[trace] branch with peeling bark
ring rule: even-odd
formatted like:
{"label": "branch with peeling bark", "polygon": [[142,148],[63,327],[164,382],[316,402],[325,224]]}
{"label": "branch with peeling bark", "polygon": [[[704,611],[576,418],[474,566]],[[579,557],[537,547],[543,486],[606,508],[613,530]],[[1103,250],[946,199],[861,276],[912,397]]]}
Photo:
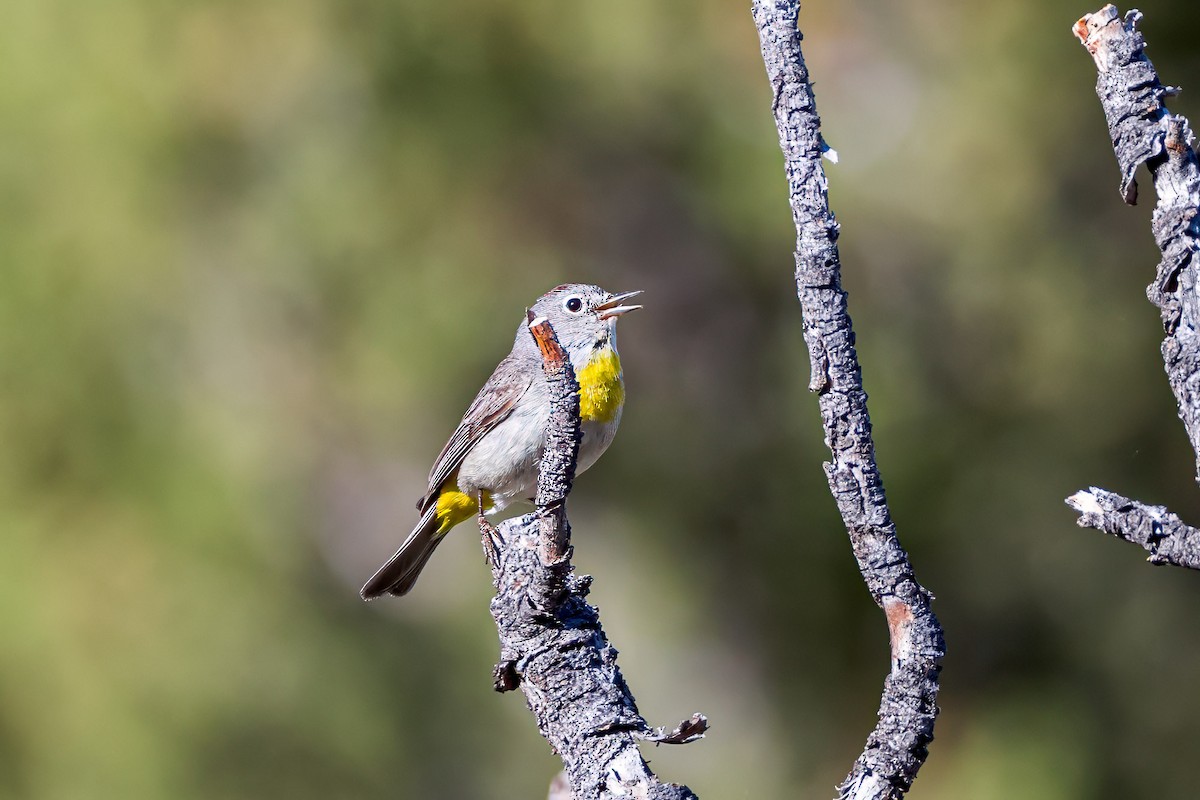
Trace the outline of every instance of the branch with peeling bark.
{"label": "branch with peeling bark", "polygon": [[[1178,411],[1197,457],[1196,478],[1200,481],[1200,306],[1196,256],[1200,244],[1200,164],[1192,147],[1192,135],[1186,118],[1169,113],[1162,102],[1179,90],[1162,84],[1145,53],[1145,40],[1136,27],[1142,15],[1134,10],[1122,18],[1115,7],[1109,4],[1097,12],[1082,17],[1072,30],[1094,59],[1098,73],[1096,89],[1104,110],[1115,154],[1121,170],[1120,194],[1126,203],[1135,205],[1138,195],[1135,173],[1143,163],[1149,168],[1158,198],[1151,226],[1162,255],[1155,278],[1147,288],[1148,298],[1159,308],[1166,336],[1161,349],[1168,380],[1177,401]],[[1150,561],[1198,568],[1195,558],[1158,557],[1164,553],[1195,553],[1195,532],[1161,507],[1148,506],[1096,488],[1077,493],[1066,501],[1080,513],[1079,526],[1096,528],[1140,544],[1152,552]]]}
{"label": "branch with peeling bark", "polygon": [[818,394],[823,427],[833,458],[824,467],[861,572],[874,601],[884,610],[891,637],[892,668],[886,679],[876,728],[839,790],[841,797],[859,800],[903,797],[926,757],[937,712],[938,677],[945,648],[941,629],[930,605],[931,595],[917,582],[890,515],[876,461],[870,423],[845,292],[841,289],[837,240],[839,228],[828,206],[827,183],[820,159],[831,152],[822,139],[811,83],[801,50],[798,23],[799,3],[794,0],[753,0],[753,16],[758,29],[763,58],[774,93],[773,109],[785,161],[792,212],[797,232],[796,281],[804,318],[804,335],[811,361],[810,390]]}
{"label": "branch with peeling bark", "polygon": [[552,784],[551,796],[581,800],[634,797],[658,800],[688,800],[696,797],[687,787],[660,782],[639,752],[638,741],[680,745],[704,737],[707,719],[698,713],[672,731],[651,728],[639,714],[634,699],[616,663],[617,651],[609,644],[595,608],[585,601],[592,578],[572,574],[570,528],[564,506],[574,477],[579,439],[579,390],[569,358],[560,347],[548,320],[529,316],[529,331],[539,346],[549,387],[551,410],[537,488],[535,512],[494,527],[480,514],[479,522],[484,548],[497,591],[490,608],[499,632],[501,659],[494,673],[496,691],[503,692],[521,688],[544,736],[564,762],[565,772]]}

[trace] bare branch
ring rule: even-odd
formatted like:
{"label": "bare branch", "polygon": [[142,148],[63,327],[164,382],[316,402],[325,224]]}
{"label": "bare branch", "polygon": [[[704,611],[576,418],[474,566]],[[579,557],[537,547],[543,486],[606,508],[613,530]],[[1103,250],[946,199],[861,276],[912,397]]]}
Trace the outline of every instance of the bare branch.
{"label": "bare branch", "polygon": [[[596,609],[585,601],[592,578],[572,575],[570,532],[564,506],[574,475],[579,438],[579,391],[570,361],[562,351],[547,320],[529,316],[530,331],[542,352],[551,405],[546,448],[540,466],[535,512],[494,527],[481,516],[479,520],[485,553],[498,591],[490,606],[500,637],[501,661],[494,673],[496,691],[522,690],[540,730],[563,761],[568,789],[556,778],[550,797],[580,800],[639,797],[655,800],[694,800],[695,796],[687,787],[659,782],[637,747],[637,738],[655,739],[656,732],[642,719],[616,662],[617,654],[602,630]],[[702,736],[703,730],[680,734],[679,744]]]}
{"label": "bare branch", "polygon": [[573,483],[580,439],[580,411],[579,388],[569,358],[558,342],[548,320],[535,318],[532,311],[527,311],[529,329],[543,357],[543,367],[551,386],[550,402],[551,412],[546,434],[546,446],[540,466],[535,500],[540,531],[539,552],[542,564],[564,577],[570,571],[570,526],[565,513],[565,504]]}
{"label": "bare branch", "polygon": [[863,390],[846,296],[840,285],[840,263],[836,243],[839,227],[828,207],[827,184],[820,158],[830,152],[823,141],[797,23],[799,4],[796,0],[753,0],[753,11],[768,76],[774,91],[773,109],[784,155],[793,217],[797,230],[796,279],[811,367],[810,391],[818,393],[822,420],[833,461],[824,465],[829,484],[847,529],[859,568],[875,602],[885,611],[891,636],[892,668],[884,686],[878,724],[839,791],[842,798],[900,798],[908,790],[926,756],[937,712],[938,678],[944,645],[941,628],[930,606],[931,596],[916,580],[891,518],[875,458],[866,395]]}
{"label": "bare branch", "polygon": [[1158,565],[1168,564],[1200,570],[1200,531],[1185,524],[1175,515],[1162,506],[1149,506],[1107,491],[1093,487],[1079,492],[1067,499],[1067,504],[1080,513],[1078,525],[1096,529],[1141,546],[1150,553],[1148,562]]}
{"label": "bare branch", "polygon": [[[1168,113],[1162,101],[1179,90],[1162,84],[1145,53],[1145,40],[1136,27],[1142,15],[1135,10],[1121,18],[1116,8],[1109,4],[1096,13],[1083,16],[1072,29],[1096,62],[1098,73],[1096,90],[1104,109],[1113,146],[1121,171],[1121,196],[1129,205],[1137,202],[1136,170],[1144,162],[1150,171],[1158,198],[1151,227],[1162,254],[1154,280],[1147,288],[1147,297],[1159,308],[1166,335],[1161,348],[1168,379],[1177,402],[1179,414],[1197,457],[1195,476],[1200,481],[1200,296],[1197,292],[1197,265],[1194,255],[1200,248],[1200,164],[1191,145],[1193,138],[1186,118]],[[1085,513],[1079,524],[1115,533],[1111,516]],[[1159,508],[1145,506],[1106,492],[1101,493],[1138,509]],[[1069,498],[1068,503],[1080,511],[1080,507]],[[1073,499],[1089,494],[1081,491]]]}
{"label": "bare branch", "polygon": [[681,722],[671,732],[666,732],[664,725],[647,732],[634,734],[637,738],[657,744],[686,744],[704,737],[708,728],[708,721],[706,716],[700,713],[695,713],[688,719]]}

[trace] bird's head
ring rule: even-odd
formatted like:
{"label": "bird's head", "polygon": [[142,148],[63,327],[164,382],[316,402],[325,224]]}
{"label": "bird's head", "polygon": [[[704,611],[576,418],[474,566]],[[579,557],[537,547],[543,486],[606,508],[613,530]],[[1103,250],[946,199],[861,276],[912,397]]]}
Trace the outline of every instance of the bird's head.
{"label": "bird's head", "polygon": [[606,344],[615,346],[616,321],[626,313],[642,308],[642,305],[625,305],[624,302],[640,294],[641,290],[618,293],[609,292],[597,286],[584,284],[565,284],[554,288],[538,299],[531,309],[536,316],[544,317],[550,322],[560,343],[576,362],[581,355]]}

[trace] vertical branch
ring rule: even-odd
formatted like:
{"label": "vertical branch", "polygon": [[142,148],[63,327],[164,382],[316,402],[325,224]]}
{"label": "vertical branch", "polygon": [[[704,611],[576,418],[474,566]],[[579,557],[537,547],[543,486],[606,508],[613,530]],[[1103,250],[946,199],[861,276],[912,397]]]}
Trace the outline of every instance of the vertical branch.
{"label": "vertical branch", "polygon": [[670,733],[650,728],[639,712],[616,662],[617,652],[608,642],[595,609],[585,601],[592,578],[572,575],[570,531],[564,506],[575,472],[580,434],[578,385],[570,361],[558,343],[548,321],[529,315],[529,329],[542,354],[551,410],[539,475],[535,512],[503,523],[498,529],[479,516],[484,547],[498,592],[489,607],[498,629],[502,657],[494,673],[496,691],[522,690],[543,736],[563,760],[568,791],[559,776],[551,790],[555,797],[573,796],[575,800],[641,797],[656,800],[695,800],[688,787],[660,782],[639,752],[637,740],[680,745],[703,737],[708,722],[697,714]]}
{"label": "vertical branch", "polygon": [[941,628],[930,606],[931,595],[916,581],[908,558],[897,537],[875,458],[871,428],[845,292],[841,289],[837,223],[828,206],[827,184],[820,157],[829,150],[822,140],[813,92],[800,45],[802,36],[797,26],[799,3],[795,0],[752,0],[753,11],[767,73],[774,92],[773,109],[785,162],[792,212],[797,232],[796,279],[811,367],[810,390],[818,394],[821,417],[832,459],[824,465],[831,490],[848,532],[856,560],[871,595],[885,612],[891,638],[892,668],[885,682],[878,723],[839,791],[842,798],[899,798],[908,790],[926,756],[937,712],[938,678],[944,645]]}
{"label": "vertical branch", "polygon": [[[1136,27],[1142,15],[1134,10],[1121,19],[1115,6],[1109,5],[1079,20],[1072,30],[1094,59],[1098,73],[1096,89],[1106,116],[1111,140],[1121,171],[1120,195],[1128,205],[1138,201],[1136,172],[1143,163],[1149,168],[1158,198],[1151,226],[1162,255],[1154,279],[1147,288],[1147,297],[1159,308],[1166,336],[1161,348],[1165,369],[1183,422],[1197,459],[1195,477],[1200,481],[1200,300],[1196,254],[1200,245],[1200,163],[1192,146],[1193,137],[1186,119],[1168,112],[1163,101],[1179,90],[1163,85],[1145,53],[1145,40]],[[1194,552],[1197,533],[1160,506],[1149,506],[1094,487],[1070,496],[1066,502],[1081,514],[1078,522],[1141,545],[1151,552],[1150,561],[1197,568]]]}
{"label": "vertical branch", "polygon": [[566,499],[573,485],[580,440],[580,410],[579,387],[569,358],[559,343],[547,318],[536,318],[530,310],[527,315],[530,332],[542,354],[543,366],[549,387],[550,416],[546,432],[546,445],[539,471],[535,501],[539,526],[539,555],[543,564],[558,578],[557,585],[570,572],[570,527],[565,510]]}

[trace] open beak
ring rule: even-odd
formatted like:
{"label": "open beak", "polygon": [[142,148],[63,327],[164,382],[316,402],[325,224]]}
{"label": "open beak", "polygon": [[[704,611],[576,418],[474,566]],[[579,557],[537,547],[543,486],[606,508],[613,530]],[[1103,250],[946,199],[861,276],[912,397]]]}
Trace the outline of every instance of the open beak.
{"label": "open beak", "polygon": [[623,315],[631,311],[642,309],[642,305],[621,305],[622,302],[641,294],[642,290],[611,294],[607,300],[596,306],[594,310],[599,312],[599,319],[604,320]]}

